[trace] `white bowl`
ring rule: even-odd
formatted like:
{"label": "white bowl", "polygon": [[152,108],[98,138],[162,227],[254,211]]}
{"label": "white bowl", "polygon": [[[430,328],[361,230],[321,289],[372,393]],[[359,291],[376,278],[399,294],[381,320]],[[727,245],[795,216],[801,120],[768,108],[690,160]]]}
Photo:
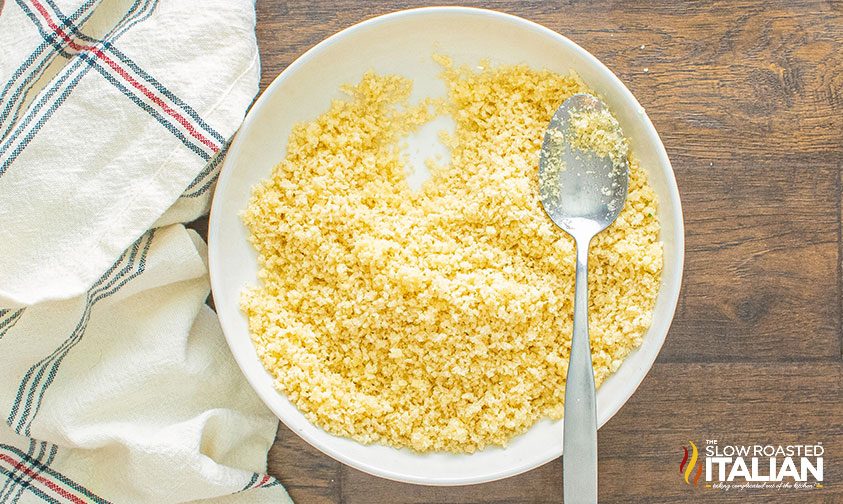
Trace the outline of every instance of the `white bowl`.
{"label": "white bowl", "polygon": [[[523,63],[564,73],[573,69],[605,99],[618,118],[658,196],[664,246],[664,269],[652,324],[640,348],[631,354],[614,375],[604,382],[597,395],[598,420],[601,426],[630,398],[651,367],[665,339],[678,300],[684,257],[683,222],[678,192],[672,168],[658,134],[636,99],[613,73],[588,52],[561,35],[528,20],[492,11],[469,8],[436,7],[401,11],[365,21],[328,38],[301,56],[275,79],[251,109],[229,150],[216,188],[209,227],[210,277],[217,311],[230,348],[247,379],[266,405],[293,431],[327,455],[369,474],[400,481],[432,485],[459,485],[486,482],[527,471],[562,455],[562,422],[541,421],[524,434],[514,438],[506,448],[489,448],[471,455],[423,454],[376,445],[366,445],[331,435],[310,423],[273,385],[273,380],[258,360],[247,330],[247,321],[239,309],[239,295],[244,286],[256,284],[257,262],[239,215],[247,205],[252,186],[269,175],[272,167],[284,157],[287,137],[295,123],[314,118],[326,110],[342,84],[357,82],[366,70],[403,75],[414,79],[416,96],[444,93],[444,86],[437,77],[441,69],[430,57],[434,52],[451,56],[455,63],[475,64],[486,57],[493,63]],[[415,149],[425,155],[434,147],[434,128],[415,140]]]}

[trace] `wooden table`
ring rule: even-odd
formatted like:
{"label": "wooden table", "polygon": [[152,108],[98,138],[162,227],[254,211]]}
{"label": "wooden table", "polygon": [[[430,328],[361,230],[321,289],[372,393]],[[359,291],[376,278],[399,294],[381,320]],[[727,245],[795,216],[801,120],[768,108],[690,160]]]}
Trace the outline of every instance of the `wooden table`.
{"label": "wooden table", "polygon": [[[663,350],[638,392],[599,433],[600,493],[602,502],[757,501],[843,502],[843,358],[841,196],[843,165],[843,12],[836,2],[683,2],[637,2],[600,1],[580,2],[468,2],[527,17],[567,36],[597,56],[623,80],[647,110],[665,144],[675,170],[683,202],[687,241],[685,277],[679,308]],[[482,485],[456,488],[432,488],[395,483],[363,474],[322,455],[282,426],[270,455],[270,473],[281,479],[296,503],[557,503],[562,501],[561,458],[519,477]],[[683,444],[714,438],[723,443],[823,443],[826,448],[825,488],[805,491],[740,493],[688,488],[677,472]],[[262,89],[295,58],[326,37],[363,19],[418,4],[409,2],[365,2],[350,0],[327,2],[259,0],[257,33],[263,62]]]}

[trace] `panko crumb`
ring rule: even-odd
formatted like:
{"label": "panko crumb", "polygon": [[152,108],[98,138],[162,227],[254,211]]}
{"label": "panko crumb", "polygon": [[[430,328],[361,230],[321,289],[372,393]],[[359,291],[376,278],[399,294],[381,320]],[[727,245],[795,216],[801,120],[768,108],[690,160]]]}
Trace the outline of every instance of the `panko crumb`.
{"label": "panko crumb", "polygon": [[[473,452],[490,445],[503,445],[542,418],[561,418],[572,326],[575,262],[573,241],[547,219],[540,205],[537,176],[538,157],[545,129],[558,104],[573,94],[590,91],[578,77],[520,67],[455,68],[447,58],[440,58],[448,91],[447,100],[409,105],[411,82],[403,77],[368,73],[320,117],[296,126],[287,141],[287,154],[268,179],[256,186],[243,218],[259,256],[259,285],[245,290],[241,302],[258,355],[279,389],[313,422],[334,435],[422,451]],[[638,163],[631,157],[628,201],[616,222],[593,240],[589,255],[590,329],[596,384],[603,382],[639,344],[650,323],[663,265],[655,196]],[[446,140],[451,150],[451,163],[431,163],[432,177],[416,192],[407,185],[405,160],[399,146],[402,138],[441,111],[453,116],[457,128]]]}
{"label": "panko crumb", "polygon": [[617,119],[606,109],[599,109],[595,110],[581,110],[570,113],[569,118],[570,131],[568,135],[571,146],[576,149],[586,152],[592,152],[599,157],[609,156],[615,166],[620,166],[627,161],[629,149],[628,141],[623,135]]}

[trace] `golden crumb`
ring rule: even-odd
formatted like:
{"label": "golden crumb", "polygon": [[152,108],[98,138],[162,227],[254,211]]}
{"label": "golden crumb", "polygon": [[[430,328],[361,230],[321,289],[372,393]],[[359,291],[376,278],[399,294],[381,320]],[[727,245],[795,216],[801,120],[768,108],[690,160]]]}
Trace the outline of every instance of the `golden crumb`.
{"label": "golden crumb", "polygon": [[[295,127],[288,140],[286,157],[255,189],[243,218],[259,256],[259,285],[244,291],[241,301],[259,357],[280,390],[313,422],[333,434],[422,451],[472,452],[490,445],[503,445],[542,418],[561,418],[572,325],[575,261],[573,240],[552,224],[540,207],[537,176],[538,156],[546,126],[559,104],[574,93],[590,91],[578,77],[524,67],[455,68],[442,58],[449,96],[441,103],[407,104],[412,83],[403,77],[368,74],[318,118]],[[590,253],[590,327],[596,383],[600,384],[640,342],[649,325],[663,265],[655,196],[637,162],[631,157],[629,195],[618,220],[593,241]],[[417,192],[405,180],[407,166],[399,145],[401,139],[439,111],[453,115],[456,131],[444,139],[451,150],[451,163],[431,163],[432,177]]]}
{"label": "golden crumb", "polygon": [[627,139],[623,136],[619,123],[607,109],[585,110],[572,112],[569,117],[570,131],[568,136],[572,147],[585,152],[592,152],[599,157],[609,156],[615,166],[621,166],[627,159],[629,148]]}

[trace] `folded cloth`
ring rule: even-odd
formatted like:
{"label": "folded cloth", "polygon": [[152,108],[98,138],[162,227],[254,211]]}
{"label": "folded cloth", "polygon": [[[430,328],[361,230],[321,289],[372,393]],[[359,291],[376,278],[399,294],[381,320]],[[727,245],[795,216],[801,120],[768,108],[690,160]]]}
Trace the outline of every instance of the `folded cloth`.
{"label": "folded cloth", "polygon": [[225,148],[257,91],[259,63],[254,31],[254,4],[249,0],[8,0],[0,5],[0,180],[0,419],[0,502],[70,502],[161,503],[205,500],[230,503],[291,502],[277,480],[265,474],[267,454],[278,423],[245,382],[227,349],[214,312],[204,304],[209,292],[204,242],[182,224],[205,213]]}

